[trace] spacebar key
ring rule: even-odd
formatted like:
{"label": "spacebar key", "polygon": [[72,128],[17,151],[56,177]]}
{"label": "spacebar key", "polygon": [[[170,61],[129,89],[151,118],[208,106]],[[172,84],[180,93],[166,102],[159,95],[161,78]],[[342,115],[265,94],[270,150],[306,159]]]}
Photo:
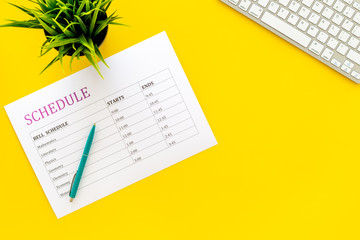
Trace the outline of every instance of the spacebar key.
{"label": "spacebar key", "polygon": [[265,13],[261,19],[261,21],[265,23],[271,27],[285,35],[299,44],[306,48],[307,48],[310,42],[311,42],[311,38],[306,35],[290,25],[273,15],[267,12],[265,12]]}
{"label": "spacebar key", "polygon": [[359,54],[356,52],[352,50],[350,50],[347,55],[347,59],[348,58],[353,61],[359,65],[360,65],[360,54]]}

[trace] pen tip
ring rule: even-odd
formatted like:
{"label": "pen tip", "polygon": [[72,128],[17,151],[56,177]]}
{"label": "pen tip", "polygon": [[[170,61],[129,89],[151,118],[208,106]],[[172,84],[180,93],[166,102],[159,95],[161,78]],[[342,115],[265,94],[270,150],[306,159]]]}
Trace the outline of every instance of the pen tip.
{"label": "pen tip", "polygon": [[96,124],[97,123],[94,123],[94,127]]}
{"label": "pen tip", "polygon": [[73,202],[73,198],[70,198],[70,202]]}

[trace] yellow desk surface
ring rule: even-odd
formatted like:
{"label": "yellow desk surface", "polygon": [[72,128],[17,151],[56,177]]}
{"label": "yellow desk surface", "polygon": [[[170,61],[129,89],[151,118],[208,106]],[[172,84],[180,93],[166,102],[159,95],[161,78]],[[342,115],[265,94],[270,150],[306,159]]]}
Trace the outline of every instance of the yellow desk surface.
{"label": "yellow desk surface", "polygon": [[[55,216],[26,157],[4,110],[0,110],[1,132],[1,156],[0,239],[105,239],[272,239],[276,240],[311,239],[359,239],[360,191],[360,87],[316,60],[241,15],[217,0],[202,1],[186,0],[127,1],[115,0],[111,10],[116,10],[131,27],[112,26],[101,49],[106,58],[166,29],[192,86],[219,143],[214,147],[109,196],[59,220]],[[45,38],[40,30],[0,29],[0,68],[1,90],[0,105],[3,106],[71,74],[68,68],[64,73],[58,63],[39,77],[39,73],[56,52],[38,59],[40,46]],[[1,24],[6,19],[26,19],[25,15],[1,0],[0,5]],[[87,61],[75,62],[74,72],[89,66]],[[16,3],[31,6],[27,0],[12,0]]]}

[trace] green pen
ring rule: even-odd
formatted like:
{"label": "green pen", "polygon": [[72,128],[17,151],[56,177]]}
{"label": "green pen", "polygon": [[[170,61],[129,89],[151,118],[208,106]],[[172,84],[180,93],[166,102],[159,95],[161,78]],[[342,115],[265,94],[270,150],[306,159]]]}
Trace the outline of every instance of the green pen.
{"label": "green pen", "polygon": [[78,169],[73,178],[72,183],[70,188],[70,192],[69,194],[70,198],[70,202],[72,202],[76,195],[79,185],[83,172],[90,150],[93,140],[95,132],[95,124],[94,124],[89,134],[83,153]]}

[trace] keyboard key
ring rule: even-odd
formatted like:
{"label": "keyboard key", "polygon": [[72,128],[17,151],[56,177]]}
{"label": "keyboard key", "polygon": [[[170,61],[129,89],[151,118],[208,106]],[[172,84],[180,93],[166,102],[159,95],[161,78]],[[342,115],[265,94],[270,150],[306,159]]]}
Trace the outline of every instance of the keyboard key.
{"label": "keyboard key", "polygon": [[320,13],[324,6],[323,4],[317,1],[316,1],[312,8],[312,9],[318,13]]}
{"label": "keyboard key", "polygon": [[300,7],[300,4],[298,2],[294,1],[293,0],[289,6],[289,9],[294,12],[297,12]]}
{"label": "keyboard key", "polygon": [[349,30],[353,27],[354,23],[347,19],[346,19],[342,25],[342,29],[343,28],[348,31],[351,31]]}
{"label": "keyboard key", "polygon": [[331,19],[332,15],[333,15],[334,11],[327,7],[326,7],[322,14],[322,15],[328,19]]}
{"label": "keyboard key", "polygon": [[345,60],[344,65],[345,65],[350,68],[353,68],[354,66],[355,65],[351,62],[347,60]]}
{"label": "keyboard key", "polygon": [[307,18],[310,13],[310,10],[304,7],[303,6],[299,12],[299,15],[304,18]]}
{"label": "keyboard key", "polygon": [[287,21],[293,25],[296,25],[299,19],[299,17],[293,14],[291,14]]}
{"label": "keyboard key", "polygon": [[309,23],[302,19],[301,19],[298,25],[297,26],[300,30],[305,31],[306,31],[307,27],[308,29]]}
{"label": "keyboard key", "polygon": [[265,12],[261,19],[261,21],[280,32],[304,47],[307,48],[311,40],[311,38],[285,22],[271,14],[267,12]]}
{"label": "keyboard key", "polygon": [[356,49],[358,45],[360,42],[357,38],[351,37],[348,43],[349,45],[350,46],[355,49]]}
{"label": "keyboard key", "polygon": [[289,4],[290,0],[279,0],[279,3],[284,6],[287,6]]}
{"label": "keyboard key", "polygon": [[314,13],[312,13],[309,18],[309,21],[314,24],[316,25],[320,19],[320,16]]}
{"label": "keyboard key", "polygon": [[344,72],[349,73],[351,72],[351,69],[344,65],[343,64],[341,68]]}
{"label": "keyboard key", "polygon": [[311,26],[307,32],[310,36],[315,37],[319,31],[319,29],[315,28],[317,27]]}
{"label": "keyboard key", "polygon": [[340,67],[341,66],[341,62],[334,58],[334,59],[331,60],[331,63],[337,67]]}
{"label": "keyboard key", "polygon": [[339,35],[338,38],[342,41],[346,43],[350,36],[347,32],[342,31]]}
{"label": "keyboard key", "polygon": [[324,48],[324,46],[318,42],[317,41],[313,41],[310,47],[309,46],[310,51],[314,52],[315,54],[320,55],[322,51]]}
{"label": "keyboard key", "polygon": [[359,26],[355,26],[353,30],[352,29],[352,33],[357,37],[360,37],[360,27]]}
{"label": "keyboard key", "polygon": [[358,12],[357,12],[354,17],[353,19],[356,23],[360,24],[360,13]]}
{"label": "keyboard key", "polygon": [[278,13],[278,16],[282,18],[282,19],[286,19],[287,15],[288,17],[289,11],[283,8],[282,7]]}
{"label": "keyboard key", "polygon": [[336,51],[342,55],[345,55],[349,48],[345,45],[341,43],[338,47]]}
{"label": "keyboard key", "polygon": [[237,5],[239,1],[240,0],[229,0],[229,2],[235,5]]}
{"label": "keyboard key", "polygon": [[276,13],[279,7],[279,5],[277,3],[273,2],[271,2],[268,8],[269,10],[270,11],[274,13]]}
{"label": "keyboard key", "polygon": [[320,32],[320,33],[317,38],[320,42],[325,43],[329,36],[329,35],[323,32]]}
{"label": "keyboard key", "polygon": [[350,50],[347,55],[346,57],[359,65],[360,65],[360,54],[352,50]]}
{"label": "keyboard key", "polygon": [[356,11],[352,8],[348,6],[349,7],[346,7],[345,11],[343,13],[345,16],[351,19],[355,12]]}
{"label": "keyboard key", "polygon": [[245,11],[247,11],[251,4],[251,1],[249,0],[242,0],[239,6],[239,7]]}
{"label": "keyboard key", "polygon": [[359,73],[355,71],[354,70],[351,74],[353,77],[359,80],[360,80],[360,73]]}
{"label": "keyboard key", "polygon": [[334,2],[334,0],[325,0],[323,1],[326,5],[331,6],[332,6],[332,5]]}
{"label": "keyboard key", "polygon": [[343,0],[344,2],[351,5],[353,1],[354,0]]}
{"label": "keyboard key", "polygon": [[357,9],[358,10],[360,10],[360,3],[356,2],[354,2],[353,7]]}
{"label": "keyboard key", "polygon": [[319,22],[319,27],[324,30],[326,31],[330,25],[330,22],[324,19],[321,19],[320,24]]}
{"label": "keyboard key", "polygon": [[310,7],[312,4],[314,0],[303,0],[302,3],[308,7]]}
{"label": "keyboard key", "polygon": [[259,0],[258,3],[260,6],[265,7],[266,7],[269,2],[269,0]]}
{"label": "keyboard key", "polygon": [[327,48],[326,48],[321,56],[323,58],[328,61],[330,61],[330,60],[334,54],[335,53],[331,50]]}
{"label": "keyboard key", "polygon": [[344,3],[338,0],[334,5],[333,8],[339,12],[342,12],[343,8],[344,10],[345,4]]}
{"label": "keyboard key", "polygon": [[334,38],[330,38],[330,39],[327,44],[327,46],[328,46],[333,49],[335,49],[337,46],[339,42],[335,39]]}
{"label": "keyboard key", "polygon": [[263,9],[257,5],[255,4],[253,4],[250,9],[249,12],[252,15],[257,18],[259,18],[263,11]]}
{"label": "keyboard key", "polygon": [[338,25],[340,25],[344,18],[344,17],[337,13],[336,13],[332,19],[332,23],[333,22]]}
{"label": "keyboard key", "polygon": [[339,33],[340,29],[341,28],[336,27],[338,26],[332,25],[329,30],[328,32],[332,35],[335,36]]}

